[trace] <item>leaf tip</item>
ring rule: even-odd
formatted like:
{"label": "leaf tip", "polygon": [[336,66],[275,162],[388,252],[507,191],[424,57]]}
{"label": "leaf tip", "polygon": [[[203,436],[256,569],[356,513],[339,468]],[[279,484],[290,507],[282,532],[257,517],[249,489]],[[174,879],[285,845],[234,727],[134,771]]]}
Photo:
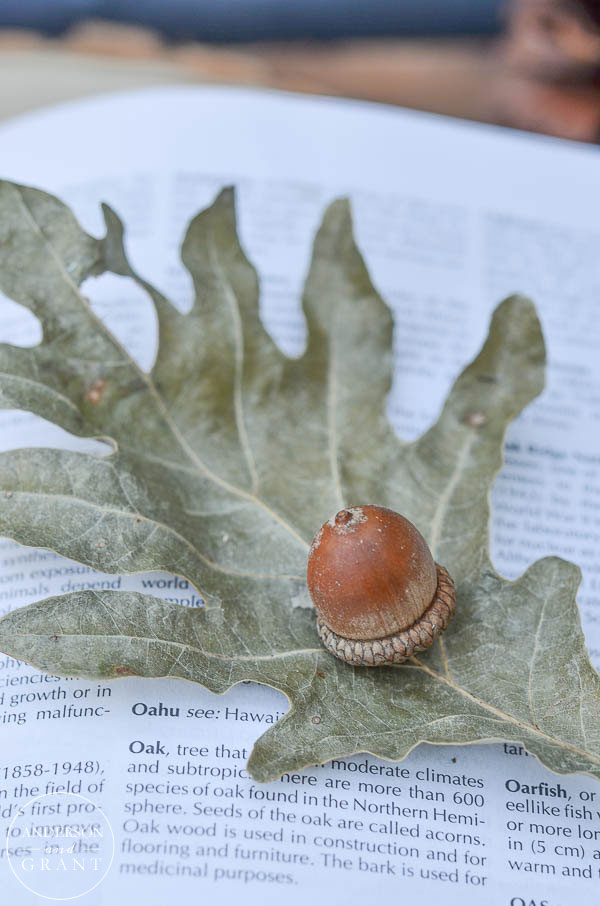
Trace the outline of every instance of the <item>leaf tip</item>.
{"label": "leaf tip", "polygon": [[338,229],[345,228],[352,229],[352,212],[350,199],[344,196],[335,199],[331,201],[325,210],[323,218],[323,227],[334,227]]}
{"label": "leaf tip", "polygon": [[218,205],[222,206],[235,208],[236,198],[236,191],[235,186],[231,185],[222,188],[216,197],[213,203],[213,207]]}
{"label": "leaf tip", "polygon": [[582,579],[582,571],[580,567],[571,561],[556,555],[552,555],[542,558],[533,563],[530,569],[540,570],[543,574],[553,570],[553,577],[552,586],[557,587],[561,585],[570,587],[575,592],[581,583]]}
{"label": "leaf tip", "polygon": [[493,317],[514,320],[518,319],[530,322],[532,326],[536,326],[541,334],[541,324],[535,303],[529,296],[519,293],[513,293],[501,301],[494,310]]}
{"label": "leaf tip", "polygon": [[506,316],[514,316],[517,312],[538,319],[536,306],[532,299],[528,296],[524,294],[516,292],[511,294],[500,302],[494,311],[500,313]]}
{"label": "leaf tip", "polygon": [[523,294],[516,293],[509,296],[497,305],[492,316],[489,332],[489,341],[497,342],[498,337],[502,338],[504,345],[510,346],[516,352],[520,352],[525,360],[538,368],[544,368],[546,361],[546,347],[542,327],[535,304],[531,298]]}
{"label": "leaf tip", "polygon": [[122,235],[124,231],[124,227],[123,222],[111,206],[105,202],[101,202],[101,210],[107,231],[114,230],[118,230]]}

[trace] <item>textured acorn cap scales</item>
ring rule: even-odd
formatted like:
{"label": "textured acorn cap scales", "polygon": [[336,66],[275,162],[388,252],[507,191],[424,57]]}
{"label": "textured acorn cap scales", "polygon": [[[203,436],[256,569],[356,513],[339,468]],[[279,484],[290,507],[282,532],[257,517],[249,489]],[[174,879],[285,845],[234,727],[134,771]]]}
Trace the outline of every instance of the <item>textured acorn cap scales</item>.
{"label": "textured acorn cap scales", "polygon": [[331,653],[355,666],[375,666],[400,663],[419,651],[425,650],[446,627],[454,611],[455,601],[454,585],[446,570],[435,563],[424,539],[412,523],[390,509],[369,505],[343,509],[323,525],[315,537],[309,553],[307,577],[308,587],[318,615],[317,626],[322,642]]}

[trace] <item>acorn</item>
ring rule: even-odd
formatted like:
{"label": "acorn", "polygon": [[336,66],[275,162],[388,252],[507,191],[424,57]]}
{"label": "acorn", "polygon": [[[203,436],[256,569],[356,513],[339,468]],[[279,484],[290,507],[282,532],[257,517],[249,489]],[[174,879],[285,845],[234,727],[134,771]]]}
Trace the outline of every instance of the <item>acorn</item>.
{"label": "acorn", "polygon": [[319,529],[309,550],[307,577],[308,588],[317,613],[317,628],[325,648],[337,657],[355,666],[378,666],[400,664],[417,652],[425,650],[446,627],[455,610],[455,593],[454,584],[446,569],[435,562],[424,538],[412,523],[400,514],[379,505],[351,506],[340,511]]}

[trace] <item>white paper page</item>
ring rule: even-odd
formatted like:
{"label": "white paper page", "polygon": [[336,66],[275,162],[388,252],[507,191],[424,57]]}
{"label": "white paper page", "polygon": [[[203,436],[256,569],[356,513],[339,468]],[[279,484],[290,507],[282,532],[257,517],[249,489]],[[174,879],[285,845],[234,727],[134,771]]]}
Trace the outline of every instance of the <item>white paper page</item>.
{"label": "white paper page", "polygon": [[[596,665],[600,664],[600,545],[600,373],[596,308],[600,292],[599,228],[600,166],[598,150],[371,105],[219,88],[168,88],[71,104],[24,118],[0,130],[1,175],[45,188],[70,203],[86,228],[100,235],[99,201],[108,201],[128,224],[127,243],[135,267],[185,309],[192,288],[176,254],[185,224],[226,183],[236,184],[242,242],[262,277],[263,320],[286,352],[299,353],[305,336],[298,300],[314,230],[326,202],[340,193],[352,196],[358,240],[376,283],[396,315],[396,380],[388,410],[399,432],[412,439],[434,419],[452,379],[478,350],[495,303],[515,289],[532,294],[539,308],[549,350],[548,389],[509,430],[506,464],[493,490],[492,552],[499,572],[515,578],[537,557],[558,553],[582,565],[584,580],[580,596],[584,628]],[[242,684],[220,698],[184,682],[126,679],[109,684],[47,678],[0,655],[0,833],[27,799],[66,784],[102,807],[115,833],[115,857],[106,877],[81,902],[104,904],[192,902],[205,895],[213,903],[277,903],[358,903],[373,895],[415,897],[428,904],[597,904],[600,875],[600,786],[589,776],[556,777],[515,746],[419,747],[401,764],[359,755],[260,787],[242,770],[254,739],[288,708],[284,696],[263,687]],[[0,611],[78,587],[115,587],[144,590],[196,607],[196,592],[161,575],[106,577],[50,553],[34,551],[0,540]],[[84,286],[94,306],[147,368],[157,341],[151,304],[127,280],[105,276]],[[81,449],[100,449],[22,412],[0,413],[1,447],[56,444]],[[35,320],[0,298],[0,340],[32,344],[40,334]],[[29,879],[48,895],[79,890],[80,877],[49,878],[36,866]],[[9,901],[18,906],[39,900],[16,881],[3,854],[0,875]],[[23,859],[24,834],[11,839],[14,864]]]}

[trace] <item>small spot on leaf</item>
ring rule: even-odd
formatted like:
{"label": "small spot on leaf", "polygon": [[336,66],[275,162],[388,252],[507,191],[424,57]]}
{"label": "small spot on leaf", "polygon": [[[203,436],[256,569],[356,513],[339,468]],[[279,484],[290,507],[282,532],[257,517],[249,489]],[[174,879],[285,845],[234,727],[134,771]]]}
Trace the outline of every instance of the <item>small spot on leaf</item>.
{"label": "small spot on leaf", "polygon": [[471,412],[466,415],[464,419],[464,423],[471,427],[477,428],[481,427],[486,423],[487,419],[486,414],[479,412]]}
{"label": "small spot on leaf", "polygon": [[93,405],[98,405],[102,400],[107,381],[104,379],[99,379],[93,383],[87,392],[85,397],[88,402]]}

